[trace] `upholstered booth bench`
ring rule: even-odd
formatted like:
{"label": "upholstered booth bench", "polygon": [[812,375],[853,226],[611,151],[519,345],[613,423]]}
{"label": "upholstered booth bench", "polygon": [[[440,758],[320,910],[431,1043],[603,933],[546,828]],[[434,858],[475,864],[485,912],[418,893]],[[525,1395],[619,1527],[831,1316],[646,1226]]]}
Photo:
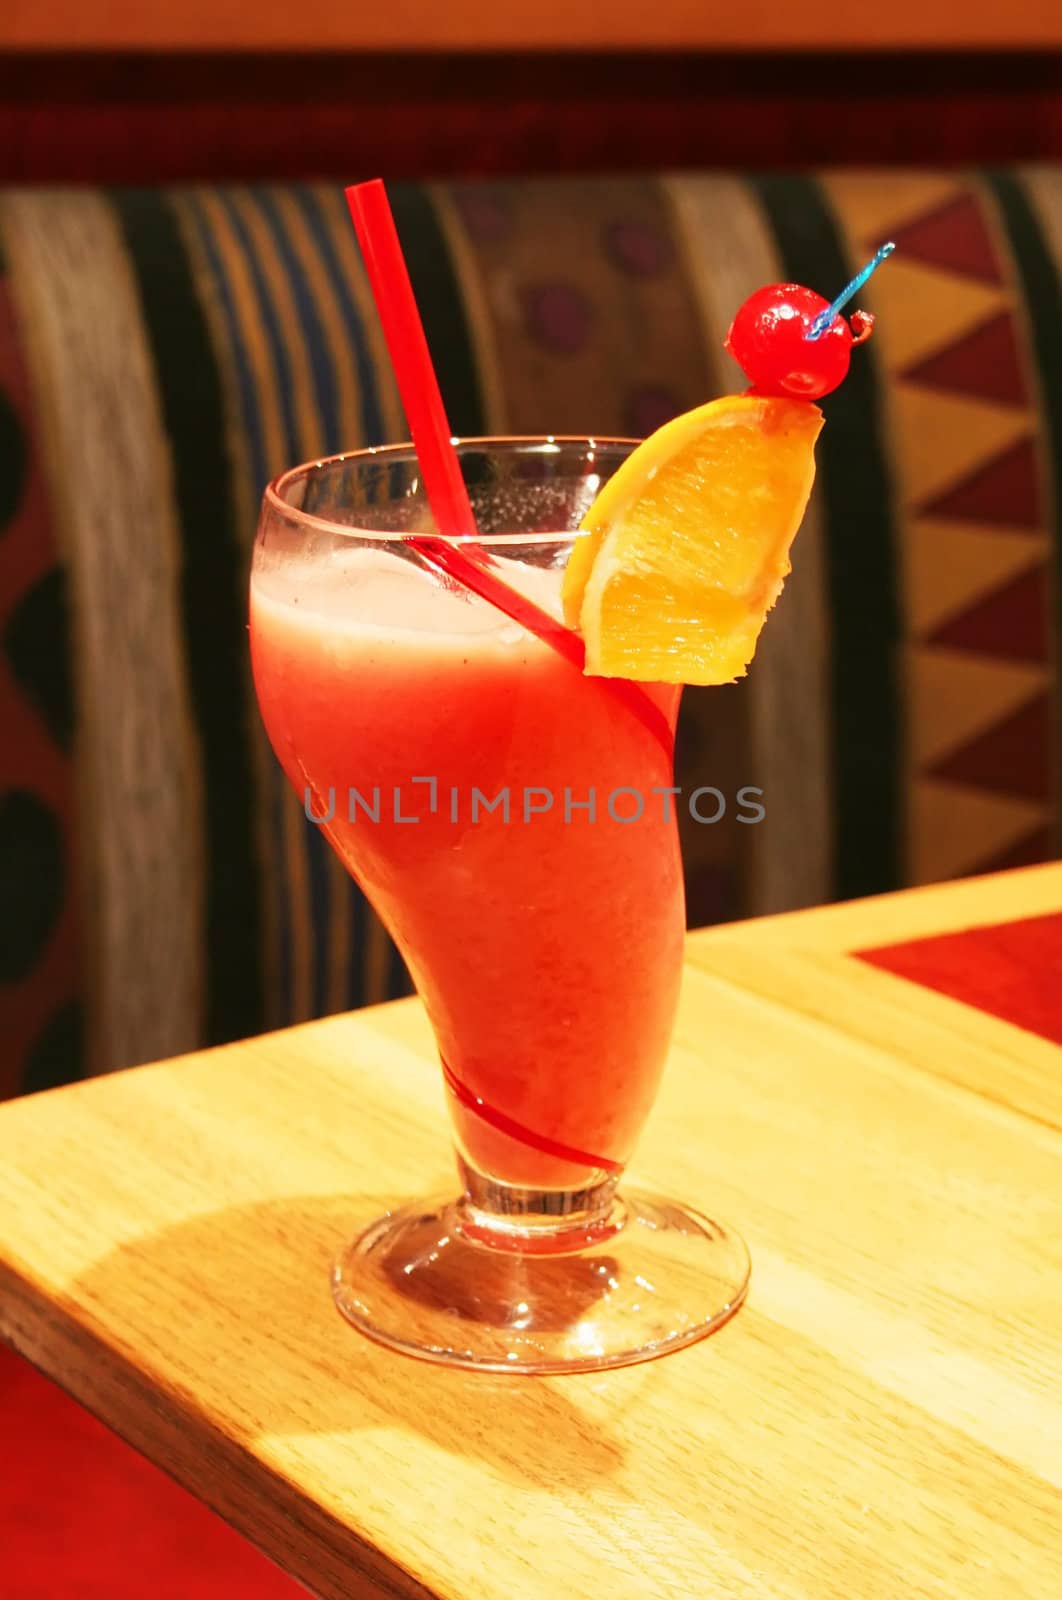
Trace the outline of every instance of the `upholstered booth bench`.
{"label": "upholstered booth bench", "polygon": [[[796,568],[748,680],[725,690],[687,692],[678,745],[679,783],[762,787],[767,819],[757,827],[686,825],[690,923],[791,907],[1047,857],[1057,846],[1060,733],[1057,639],[1062,478],[1062,169],[960,174],[908,171],[758,178],[721,175],[448,183],[396,189],[397,214],[455,431],[640,434],[741,380],[720,346],[733,311],[751,288],[786,276],[832,293],[884,237],[899,247],[864,298],[879,326],[842,390],[827,401],[818,487],[795,552]],[[339,187],[261,185],[144,191],[10,190],[0,198],[0,857],[0,1093],[15,1094],[396,994],[408,983],[388,939],[283,782],[256,720],[244,626],[247,565],[260,493],[267,478],[291,462],[406,434]]]}

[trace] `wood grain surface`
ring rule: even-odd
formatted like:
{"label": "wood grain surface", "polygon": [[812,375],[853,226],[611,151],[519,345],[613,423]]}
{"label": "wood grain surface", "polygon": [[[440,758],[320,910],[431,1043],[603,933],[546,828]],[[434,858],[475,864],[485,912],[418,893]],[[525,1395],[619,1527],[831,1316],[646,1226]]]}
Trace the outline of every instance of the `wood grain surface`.
{"label": "wood grain surface", "polygon": [[799,4],[779,4],[777,0],[747,0],[741,5],[705,5],[702,0],[612,0],[608,7],[548,0],[503,5],[494,0],[451,0],[444,6],[425,0],[393,0],[389,6],[338,4],[333,0],[304,0],[296,7],[284,0],[259,0],[253,8],[243,0],[100,0],[7,0],[0,16],[0,46],[63,49],[272,49],[298,51],[337,49],[675,49],[854,49],[1028,47],[1062,44],[1062,12],[1054,0],[892,0],[890,5],[853,4],[851,0],[800,0]]}
{"label": "wood grain surface", "polygon": [[477,1376],[407,1361],[359,1338],[332,1310],[326,1278],[329,1259],[350,1229],[392,1201],[447,1182],[450,1170],[439,1080],[422,1011],[408,1001],[0,1106],[0,1333],[326,1600],[382,1595],[450,1600],[814,1600],[1040,1600],[1057,1591],[1062,1453],[1061,1054],[1028,1034],[845,956],[845,949],[1062,908],[1062,866],[694,935],[671,1068],[634,1165],[637,1177],[739,1223],[754,1254],[750,1302],[716,1337],[664,1360],[606,1375],[543,1380]]}

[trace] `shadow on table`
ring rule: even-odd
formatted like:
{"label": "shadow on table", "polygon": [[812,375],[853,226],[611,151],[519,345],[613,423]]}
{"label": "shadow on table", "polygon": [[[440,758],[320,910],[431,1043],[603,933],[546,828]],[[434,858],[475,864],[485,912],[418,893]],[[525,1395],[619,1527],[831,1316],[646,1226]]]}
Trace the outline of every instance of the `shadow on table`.
{"label": "shadow on table", "polygon": [[[226,1430],[252,1444],[256,1438],[404,1428],[454,1455],[476,1458],[521,1484],[554,1483],[558,1470],[568,1485],[597,1483],[622,1467],[625,1448],[608,1423],[632,1402],[645,1367],[559,1380],[475,1373],[431,1365],[379,1347],[344,1323],[331,1302],[329,1267],[344,1241],[394,1203],[387,1199],[349,1196],[293,1197],[209,1213],[120,1246],[72,1284],[69,1299],[78,1321],[120,1323],[122,1337],[171,1404],[188,1394],[198,1410],[225,1417]],[[548,1480],[537,1462],[545,1456]]]}

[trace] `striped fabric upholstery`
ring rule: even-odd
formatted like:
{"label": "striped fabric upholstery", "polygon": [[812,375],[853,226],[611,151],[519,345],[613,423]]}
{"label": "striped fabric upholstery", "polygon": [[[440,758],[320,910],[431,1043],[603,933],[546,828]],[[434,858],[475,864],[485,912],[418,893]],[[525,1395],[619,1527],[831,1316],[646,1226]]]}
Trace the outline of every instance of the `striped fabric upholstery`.
{"label": "striped fabric upholstery", "polygon": [[[865,297],[879,330],[827,410],[818,488],[797,548],[797,566],[745,683],[686,695],[678,751],[680,783],[765,789],[766,822],[685,826],[691,921],[779,909],[1044,858],[1058,846],[1061,737],[1058,664],[1062,480],[1062,169],[965,174],[918,172],[513,181],[400,188],[396,210],[455,430],[643,433],[740,379],[719,346],[734,309],[751,287],[786,276],[832,291],[884,236],[899,252]],[[384,933],[282,781],[256,720],[244,632],[247,565],[262,484],[287,463],[404,435],[405,428],[339,190],[326,186],[121,192],[7,192],[0,206],[0,1095],[169,1054],[402,992],[406,976]]]}

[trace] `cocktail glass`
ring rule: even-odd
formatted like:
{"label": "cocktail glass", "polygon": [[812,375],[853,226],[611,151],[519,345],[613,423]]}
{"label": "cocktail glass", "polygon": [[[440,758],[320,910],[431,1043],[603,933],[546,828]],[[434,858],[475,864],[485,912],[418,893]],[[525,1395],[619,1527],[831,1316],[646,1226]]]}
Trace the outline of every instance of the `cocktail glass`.
{"label": "cocktail glass", "polygon": [[648,1358],[699,1339],[734,1313],[746,1293],[749,1259],[738,1235],[675,1201],[616,1187],[652,1104],[669,1044],[680,983],[685,917],[673,784],[673,739],[680,689],[584,676],[547,630],[529,631],[450,575],[445,555],[460,548],[559,623],[561,574],[587,507],[633,446],[617,440],[528,438],[462,441],[456,449],[476,520],[475,540],[439,540],[411,447],[365,451],[292,469],[266,490],[251,576],[251,646],[258,700],[271,743],[288,777],[396,941],[428,1012],[442,1063],[461,1183],[458,1192],[420,1199],[379,1219],[343,1250],[332,1274],[335,1299],[345,1317],[376,1340],[412,1355],[455,1365],[521,1372],[588,1371]]}

